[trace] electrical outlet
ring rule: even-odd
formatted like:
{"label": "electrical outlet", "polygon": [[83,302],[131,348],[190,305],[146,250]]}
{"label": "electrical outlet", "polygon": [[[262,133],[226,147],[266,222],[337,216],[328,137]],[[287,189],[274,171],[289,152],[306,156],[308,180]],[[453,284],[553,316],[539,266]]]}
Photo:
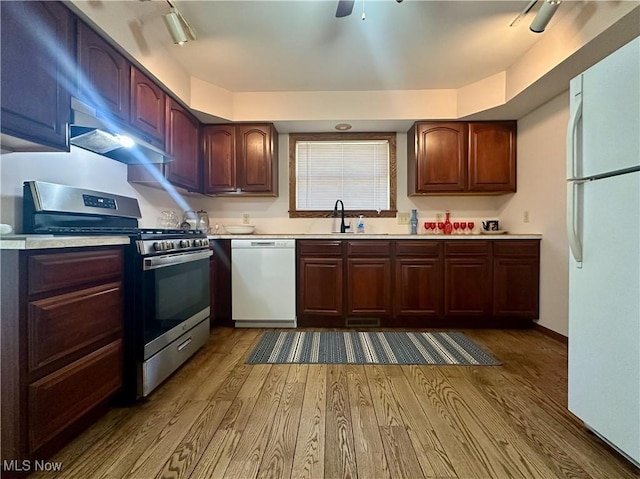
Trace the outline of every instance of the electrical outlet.
{"label": "electrical outlet", "polygon": [[443,217],[442,213],[437,213],[435,216],[435,221],[437,222],[441,222]]}
{"label": "electrical outlet", "polygon": [[523,213],[523,222],[525,223],[529,223],[530,218],[529,216],[529,212],[528,210],[524,210]]}
{"label": "electrical outlet", "polygon": [[397,219],[398,217],[398,224],[401,225],[408,225],[410,220],[410,216],[409,212],[398,212]]}
{"label": "electrical outlet", "polygon": [[249,213],[243,213],[242,216],[242,221],[244,225],[249,225],[251,224],[250,221],[251,220],[250,215]]}

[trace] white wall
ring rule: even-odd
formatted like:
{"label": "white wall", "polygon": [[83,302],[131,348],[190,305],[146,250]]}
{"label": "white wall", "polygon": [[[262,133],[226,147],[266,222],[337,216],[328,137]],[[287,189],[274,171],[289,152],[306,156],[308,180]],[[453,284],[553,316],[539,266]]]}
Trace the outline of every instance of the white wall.
{"label": "white wall", "polygon": [[[500,216],[501,221],[510,229],[525,233],[532,232],[542,233],[541,252],[540,307],[540,325],[564,335],[568,336],[568,246],[565,227],[566,215],[565,203],[566,199],[565,134],[569,114],[568,110],[569,98],[567,91],[527,115],[518,121],[518,191],[506,205]],[[523,223],[523,213],[526,209],[529,213],[530,223]]]}

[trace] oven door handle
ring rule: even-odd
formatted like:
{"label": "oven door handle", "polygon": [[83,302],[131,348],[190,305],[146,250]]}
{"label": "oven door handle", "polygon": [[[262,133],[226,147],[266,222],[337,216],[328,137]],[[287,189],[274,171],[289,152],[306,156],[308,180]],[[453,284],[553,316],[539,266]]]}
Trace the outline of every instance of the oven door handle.
{"label": "oven door handle", "polygon": [[143,265],[143,271],[151,270],[163,267],[171,266],[204,259],[205,259],[213,255],[211,250],[206,251],[190,252],[173,254],[147,258],[144,258]]}

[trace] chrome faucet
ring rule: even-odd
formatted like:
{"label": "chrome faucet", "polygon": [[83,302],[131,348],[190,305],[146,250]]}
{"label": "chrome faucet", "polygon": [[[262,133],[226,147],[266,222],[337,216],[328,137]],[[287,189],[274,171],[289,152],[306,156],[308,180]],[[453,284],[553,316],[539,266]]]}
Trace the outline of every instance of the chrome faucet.
{"label": "chrome faucet", "polygon": [[335,203],[333,213],[333,217],[337,217],[338,213],[338,203],[340,203],[341,207],[341,218],[340,231],[341,233],[345,233],[348,228],[349,230],[350,226],[351,225],[346,225],[345,222],[344,205],[342,201],[343,200],[338,199]]}

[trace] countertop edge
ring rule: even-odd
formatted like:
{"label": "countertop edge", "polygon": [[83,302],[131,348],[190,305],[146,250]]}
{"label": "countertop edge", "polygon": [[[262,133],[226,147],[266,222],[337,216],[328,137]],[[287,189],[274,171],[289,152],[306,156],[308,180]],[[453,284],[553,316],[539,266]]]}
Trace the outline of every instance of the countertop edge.
{"label": "countertop edge", "polygon": [[0,236],[0,250],[30,250],[60,248],[84,247],[99,246],[108,246],[127,245],[131,242],[128,236],[65,236],[43,235],[7,235],[5,236]]}
{"label": "countertop edge", "polygon": [[357,234],[353,233],[339,234],[293,233],[295,234],[230,234],[208,235],[208,239],[212,240],[221,239],[310,239],[334,239],[355,240],[378,239],[403,240],[505,240],[522,239],[537,240],[542,239],[542,234],[484,234],[462,235],[430,235],[422,234],[418,235],[402,234]]}

